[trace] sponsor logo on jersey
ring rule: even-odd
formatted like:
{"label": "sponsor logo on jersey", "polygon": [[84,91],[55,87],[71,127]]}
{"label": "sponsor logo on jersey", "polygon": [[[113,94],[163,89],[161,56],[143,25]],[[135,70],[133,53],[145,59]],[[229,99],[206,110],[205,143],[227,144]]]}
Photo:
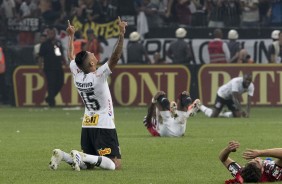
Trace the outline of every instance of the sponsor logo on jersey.
{"label": "sponsor logo on jersey", "polygon": [[103,149],[99,149],[98,152],[100,156],[102,156],[106,155],[111,154],[111,148],[107,148]]}
{"label": "sponsor logo on jersey", "polygon": [[83,88],[92,87],[93,85],[93,83],[92,82],[84,83],[76,82],[77,87]]}

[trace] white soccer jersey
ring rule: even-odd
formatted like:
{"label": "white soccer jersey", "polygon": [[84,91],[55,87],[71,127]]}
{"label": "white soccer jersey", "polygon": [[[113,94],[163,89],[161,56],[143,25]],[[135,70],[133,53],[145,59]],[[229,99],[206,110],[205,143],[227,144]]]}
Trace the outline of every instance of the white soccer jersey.
{"label": "white soccer jersey", "polygon": [[188,112],[177,111],[176,114],[177,112],[178,117],[174,118],[175,117],[171,117],[171,115],[170,111],[159,111],[157,108],[156,113],[157,123],[156,128],[161,137],[178,137],[183,136],[186,130],[186,125],[188,116]]}
{"label": "white soccer jersey", "polygon": [[111,94],[109,88],[108,82],[107,81],[107,77],[112,73],[107,63],[101,66],[94,72],[88,74],[84,74],[76,65],[75,61],[71,61],[70,66],[71,72],[72,72],[75,85],[85,105],[85,113],[82,124],[82,127],[87,128],[100,128],[113,129],[115,128],[114,119],[114,115]]}
{"label": "white soccer jersey", "polygon": [[249,96],[253,96],[254,92],[254,85],[252,82],[247,89],[243,87],[243,77],[237,77],[232,79],[227,83],[225,84],[220,87],[219,88],[217,92],[218,96],[222,97],[222,98],[227,100],[232,99],[232,92],[238,92],[240,94],[247,92]]}

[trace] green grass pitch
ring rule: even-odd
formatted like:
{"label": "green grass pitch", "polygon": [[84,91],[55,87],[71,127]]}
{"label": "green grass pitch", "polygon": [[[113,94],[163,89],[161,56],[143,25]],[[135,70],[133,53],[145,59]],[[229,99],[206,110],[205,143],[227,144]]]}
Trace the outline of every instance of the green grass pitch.
{"label": "green grass pitch", "polygon": [[146,112],[146,108],[129,108],[115,107],[115,118],[122,154],[122,170],[116,171],[106,171],[98,169],[78,172],[73,171],[67,163],[62,163],[56,172],[47,168],[53,148],[59,148],[68,152],[73,149],[80,149],[80,133],[83,110],[63,110],[59,108],[50,109],[38,108],[8,108],[0,107],[0,184],[28,184],[32,183],[39,184],[81,184],[85,183],[114,184],[175,184],[219,184],[232,177],[221,164],[218,158],[219,151],[231,140],[238,140],[242,147],[230,156],[240,163],[245,163],[241,156],[245,148],[257,148],[282,147],[281,138],[282,133],[281,108],[253,108],[249,119],[228,119],[222,118],[212,119],[205,117],[201,112],[194,117],[188,119],[187,128],[185,136],[180,138],[152,138],[141,123]]}

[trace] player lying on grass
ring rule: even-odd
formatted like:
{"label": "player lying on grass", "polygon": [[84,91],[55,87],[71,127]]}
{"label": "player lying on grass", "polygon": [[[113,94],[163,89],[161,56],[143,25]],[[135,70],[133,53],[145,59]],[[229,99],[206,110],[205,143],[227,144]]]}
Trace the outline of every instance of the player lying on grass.
{"label": "player lying on grass", "polygon": [[[220,153],[219,158],[225,167],[230,171],[232,175],[235,179],[227,180],[224,184],[235,183],[250,183],[265,182],[269,182],[282,181],[282,148],[276,148],[260,150],[254,149],[247,149],[243,154],[243,158],[249,161],[242,167],[228,156],[232,152],[236,152],[240,145],[238,141],[230,141],[227,146],[227,147],[223,149]],[[274,157],[277,160],[273,160],[270,158],[264,160],[258,157]]]}
{"label": "player lying on grass", "polygon": [[180,94],[176,102],[169,102],[164,91],[160,91],[155,94],[152,100],[152,102],[148,109],[148,112],[144,119],[143,123],[152,136],[176,137],[183,136],[185,132],[186,128],[187,118],[196,114],[199,109],[199,105],[200,101],[198,99],[194,101],[187,112],[188,107],[192,102],[188,92],[184,91]]}
{"label": "player lying on grass", "polygon": [[73,170],[80,171],[80,169],[88,169],[96,167],[94,166],[104,169],[111,170],[115,170],[116,168],[115,163],[109,158],[104,156],[100,156],[92,155],[81,152],[75,151],[77,150],[72,150],[70,154],[63,151],[59,149],[54,149],[52,153],[52,156],[49,165],[50,169],[55,170],[58,168],[59,164],[63,161],[67,163],[72,166]]}
{"label": "player lying on grass", "polygon": [[[242,77],[237,77],[232,79],[227,83],[218,88],[214,109],[209,108],[203,105],[200,105],[200,109],[206,116],[211,117],[249,117],[250,113],[250,109],[251,99],[254,93],[254,85],[252,82],[252,75],[250,74],[246,74]],[[241,105],[240,101],[241,95],[246,92],[248,93],[248,97],[247,102],[246,111],[243,111]],[[228,112],[224,112],[220,113],[225,105],[227,106],[230,111]]]}

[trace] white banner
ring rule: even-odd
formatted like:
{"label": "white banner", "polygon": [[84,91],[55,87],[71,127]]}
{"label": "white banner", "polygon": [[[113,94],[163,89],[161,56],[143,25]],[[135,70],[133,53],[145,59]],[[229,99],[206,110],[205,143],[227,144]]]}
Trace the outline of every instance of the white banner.
{"label": "white banner", "polygon": [[[252,59],[258,63],[268,63],[267,58],[267,50],[269,45],[271,44],[272,40],[268,39],[244,39],[238,40],[241,44],[241,46],[247,50]],[[155,52],[159,52],[165,59],[169,64],[172,61],[165,54],[169,46],[170,42],[174,40],[170,38],[157,38],[155,39],[147,39],[142,42],[144,46],[147,51],[150,58],[152,59]],[[209,57],[208,53],[207,46],[209,40],[205,39],[194,39],[188,40],[187,38],[186,42],[190,44],[194,55],[196,64],[202,64],[209,63]],[[101,61],[107,60],[110,56],[112,52],[117,39],[112,38],[108,40],[108,46],[102,45],[104,49],[104,53],[102,54]],[[126,49],[128,41],[128,39],[125,39],[124,44],[123,54],[125,64],[127,61],[127,53]],[[118,63],[122,63],[121,59]]]}

